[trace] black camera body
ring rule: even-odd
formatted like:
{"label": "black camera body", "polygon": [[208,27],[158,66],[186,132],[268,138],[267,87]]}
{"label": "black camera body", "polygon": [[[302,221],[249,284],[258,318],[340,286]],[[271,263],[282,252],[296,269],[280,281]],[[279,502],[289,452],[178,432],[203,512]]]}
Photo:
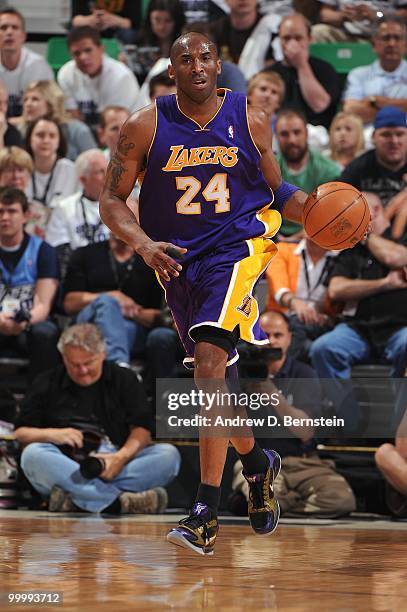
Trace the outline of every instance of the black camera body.
{"label": "black camera body", "polygon": [[251,378],[264,380],[268,378],[268,363],[272,361],[278,361],[282,356],[282,350],[279,348],[267,347],[259,347],[246,343],[242,343],[238,348],[240,356],[239,363],[239,374],[241,378]]}
{"label": "black camera body", "polygon": [[98,431],[83,428],[82,424],[78,422],[70,422],[69,425],[82,431],[83,435],[83,446],[80,448],[71,446],[67,444],[59,446],[60,450],[66,455],[78,463],[81,474],[86,478],[90,479],[98,477],[105,470],[105,464],[104,460],[98,457],[95,457],[90,453],[97,452],[104,435]]}
{"label": "black camera body", "polygon": [[89,455],[80,462],[80,472],[83,477],[87,479],[92,479],[98,477],[104,470],[106,465],[104,460],[102,458]]}

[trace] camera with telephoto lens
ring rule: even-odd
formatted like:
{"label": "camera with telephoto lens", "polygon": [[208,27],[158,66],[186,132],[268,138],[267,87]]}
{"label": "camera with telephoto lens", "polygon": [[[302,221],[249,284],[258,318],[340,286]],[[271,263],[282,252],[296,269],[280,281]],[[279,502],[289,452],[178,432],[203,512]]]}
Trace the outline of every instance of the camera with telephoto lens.
{"label": "camera with telephoto lens", "polygon": [[104,459],[90,455],[84,459],[80,463],[80,472],[83,477],[87,479],[92,479],[98,477],[104,470],[106,466]]}
{"label": "camera with telephoto lens", "polygon": [[31,319],[31,314],[29,310],[22,306],[20,306],[20,308],[15,313],[13,317],[13,320],[17,323],[29,322]]}
{"label": "camera with telephoto lens", "polygon": [[67,444],[59,446],[60,450],[66,455],[75,461],[79,463],[80,472],[84,478],[90,479],[98,477],[105,470],[105,463],[102,458],[94,456],[90,453],[97,452],[104,436],[104,433],[94,430],[84,429],[80,422],[70,422],[69,426],[73,427],[82,431],[83,435],[83,446],[80,448],[71,446]]}
{"label": "camera with telephoto lens", "polygon": [[242,378],[257,379],[264,380],[268,378],[268,363],[272,361],[276,361],[282,358],[282,352],[281,348],[265,347],[260,347],[245,343],[241,343],[238,347],[240,357],[239,362],[239,376]]}

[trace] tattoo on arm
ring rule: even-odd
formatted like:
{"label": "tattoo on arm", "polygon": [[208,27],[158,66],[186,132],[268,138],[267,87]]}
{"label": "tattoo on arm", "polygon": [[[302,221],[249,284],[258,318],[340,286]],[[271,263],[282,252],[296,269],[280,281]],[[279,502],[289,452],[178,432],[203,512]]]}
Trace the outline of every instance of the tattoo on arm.
{"label": "tattoo on arm", "polygon": [[117,146],[117,151],[122,155],[126,156],[130,150],[134,148],[135,144],[132,142],[126,142],[128,139],[126,134],[122,134],[124,135],[121,135]]}
{"label": "tattoo on arm", "polygon": [[118,189],[120,181],[123,175],[127,170],[125,166],[122,158],[127,156],[128,152],[134,148],[135,144],[132,142],[127,142],[128,136],[124,134],[120,137],[116,152],[111,159],[109,165],[108,171],[111,177],[110,182],[110,189],[114,191]]}
{"label": "tattoo on arm", "polygon": [[116,153],[111,159],[109,165],[108,171],[111,176],[110,185],[110,189],[114,191],[118,189],[120,180],[122,176],[126,171],[126,169],[121,160]]}

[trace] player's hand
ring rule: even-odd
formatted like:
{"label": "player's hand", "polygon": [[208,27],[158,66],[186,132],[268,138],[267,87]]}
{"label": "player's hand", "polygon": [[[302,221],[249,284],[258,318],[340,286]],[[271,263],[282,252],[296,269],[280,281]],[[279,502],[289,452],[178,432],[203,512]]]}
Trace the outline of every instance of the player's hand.
{"label": "player's hand", "polygon": [[69,427],[67,428],[56,428],[51,430],[50,442],[51,442],[57,445],[67,445],[78,448],[83,448],[83,434],[80,430],[73,428]]}
{"label": "player's hand", "polygon": [[144,246],[143,248],[138,250],[139,254],[143,257],[145,263],[155,270],[165,281],[170,281],[171,276],[178,277],[182,269],[181,265],[174,257],[181,259],[188,250],[166,242],[157,242],[151,241]]}

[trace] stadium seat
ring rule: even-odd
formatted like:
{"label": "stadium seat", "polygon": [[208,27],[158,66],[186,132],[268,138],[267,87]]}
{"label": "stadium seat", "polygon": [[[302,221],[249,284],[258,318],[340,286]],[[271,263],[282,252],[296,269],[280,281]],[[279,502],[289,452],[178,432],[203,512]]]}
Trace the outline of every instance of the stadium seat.
{"label": "stadium seat", "polygon": [[338,74],[346,75],[355,67],[367,65],[372,63],[378,58],[369,43],[352,43],[342,42],[340,43],[314,43],[310,45],[310,56],[322,59],[330,63],[335,69]]}
{"label": "stadium seat", "polygon": [[[46,58],[48,63],[56,74],[62,66],[71,59],[68,48],[66,37],[60,37],[58,36],[49,38],[47,45]],[[120,50],[119,44],[116,39],[107,39],[103,38],[102,42],[105,48],[106,54],[117,60]]]}

